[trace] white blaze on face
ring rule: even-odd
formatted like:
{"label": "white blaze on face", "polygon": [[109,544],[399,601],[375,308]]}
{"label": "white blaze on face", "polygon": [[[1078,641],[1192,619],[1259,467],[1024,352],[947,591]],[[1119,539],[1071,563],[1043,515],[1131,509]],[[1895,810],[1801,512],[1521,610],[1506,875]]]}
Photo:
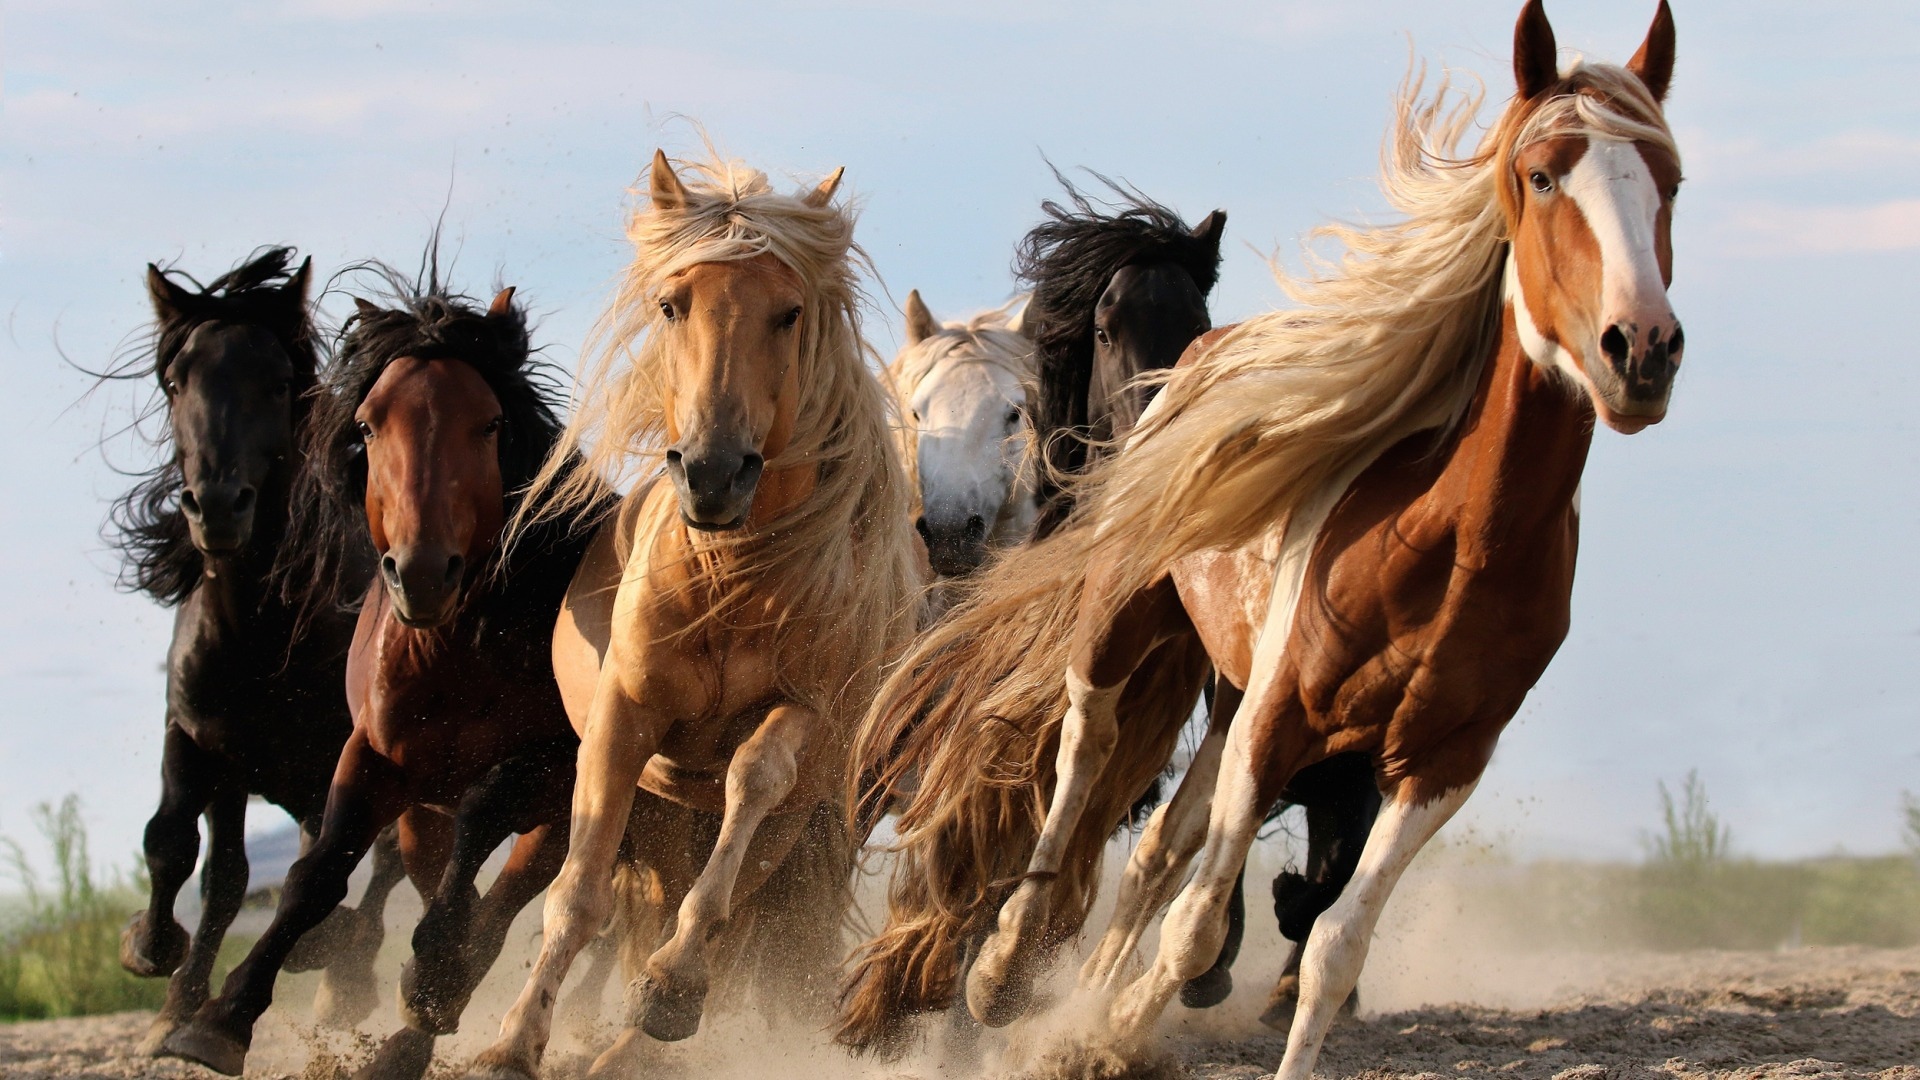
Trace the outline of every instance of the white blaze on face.
{"label": "white blaze on face", "polygon": [[[1637,327],[1635,348],[1645,343],[1645,334],[1652,326],[1670,324],[1672,315],[1658,261],[1655,231],[1662,198],[1637,144],[1623,140],[1591,136],[1587,149],[1561,183],[1564,193],[1575,201],[1596,241],[1602,261],[1602,283],[1599,327],[1592,328],[1597,346],[1598,335],[1615,322]],[[1588,352],[1589,362],[1597,362],[1596,352]]]}

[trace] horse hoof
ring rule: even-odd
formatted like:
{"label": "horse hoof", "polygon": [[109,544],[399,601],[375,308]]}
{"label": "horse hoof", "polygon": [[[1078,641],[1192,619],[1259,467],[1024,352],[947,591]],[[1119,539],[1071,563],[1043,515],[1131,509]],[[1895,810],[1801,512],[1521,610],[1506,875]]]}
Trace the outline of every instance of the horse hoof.
{"label": "horse hoof", "polygon": [[313,1004],[315,1018],[323,1025],[338,1030],[351,1030],[371,1015],[378,1004],[378,994],[371,971],[343,973],[334,968],[324,970]]}
{"label": "horse hoof", "polygon": [[1032,982],[1030,965],[1007,960],[997,964],[988,961],[1000,957],[992,952],[993,939],[989,939],[987,948],[968,974],[966,985],[966,999],[969,1013],[984,1026],[996,1028],[1007,1026],[1027,1012],[1032,1002]]}
{"label": "horse hoof", "polygon": [[634,1002],[633,1011],[635,1025],[655,1039],[664,1042],[674,1042],[689,1038],[698,1031],[707,988],[705,984],[676,985],[644,972],[634,983],[630,991]]}
{"label": "horse hoof", "polygon": [[465,1075],[466,1080],[539,1080],[537,1065],[513,1061],[509,1056],[495,1047],[482,1052],[469,1067]]}
{"label": "horse hoof", "polygon": [[183,960],[190,945],[190,937],[177,921],[170,917],[157,926],[152,924],[144,911],[132,918],[121,936],[119,959],[124,970],[139,977],[151,978],[170,976]]}
{"label": "horse hoof", "polygon": [[587,1080],[620,1080],[639,1075],[648,1055],[649,1042],[638,1029],[628,1028],[623,1030],[610,1047],[594,1060],[585,1075]]}
{"label": "horse hoof", "polygon": [[150,1057],[165,1057],[165,1042],[184,1023],[179,1016],[162,1012],[151,1024],[141,1040],[136,1046],[136,1053],[141,1056]]}
{"label": "horse hoof", "polygon": [[165,1039],[160,1055],[180,1058],[195,1062],[223,1075],[240,1076],[243,1072],[249,1044],[227,1033],[197,1020],[176,1029]]}
{"label": "horse hoof", "polygon": [[1289,1031],[1297,1004],[1298,990],[1298,976],[1286,973],[1277,981],[1269,996],[1268,1002],[1258,1020],[1264,1025],[1281,1032]]}
{"label": "horse hoof", "polygon": [[431,1063],[435,1040],[434,1035],[404,1027],[387,1038],[371,1061],[353,1074],[352,1080],[421,1080]]}
{"label": "horse hoof", "polygon": [[417,959],[408,961],[403,969],[398,994],[398,1008],[402,1021],[411,1029],[434,1036],[443,1036],[457,1033],[462,1008],[441,1003],[432,991],[422,989],[416,976]]}
{"label": "horse hoof", "polygon": [[1179,993],[1180,1004],[1191,1009],[1208,1009],[1220,1004],[1228,998],[1233,988],[1232,976],[1226,968],[1214,968],[1184,983]]}

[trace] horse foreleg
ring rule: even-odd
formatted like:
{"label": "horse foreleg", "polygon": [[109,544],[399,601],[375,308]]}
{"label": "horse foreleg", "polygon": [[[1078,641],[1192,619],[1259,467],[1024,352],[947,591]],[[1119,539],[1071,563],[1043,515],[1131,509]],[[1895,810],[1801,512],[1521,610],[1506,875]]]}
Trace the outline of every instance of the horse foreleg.
{"label": "horse foreleg", "polygon": [[299,937],[322,921],[347,894],[349,877],[383,828],[399,813],[403,792],[398,770],[369,747],[362,733],[356,732],[342,752],[318,839],[291,868],[273,921],[245,958],[228,976],[220,995],[201,1008],[190,1023],[165,1040],[165,1053],[193,1060],[230,1076],[241,1073],[255,1022],[271,1003],[274,984],[286,957]]}
{"label": "horse foreleg", "polygon": [[[453,1034],[470,994],[498,954],[509,925],[522,907],[550,883],[566,854],[565,797],[570,792],[576,741],[569,737],[519,754],[495,766],[464,794],[456,815],[450,856],[412,938],[413,956],[403,971],[400,992],[402,1018],[409,1026],[434,1035]],[[544,822],[515,842],[507,865],[483,901],[474,883],[489,855],[519,827],[530,821]]]}
{"label": "horse foreleg", "polygon": [[1173,895],[1206,834],[1208,815],[1232,709],[1226,711],[1224,720],[1216,708],[1213,721],[1172,800],[1155,809],[1124,871],[1111,924],[1081,971],[1081,985],[1089,989],[1110,990],[1120,983],[1145,931]]}
{"label": "horse foreleg", "polygon": [[676,1041],[696,1033],[708,987],[707,946],[731,915],[736,884],[749,847],[765,818],[790,795],[798,779],[799,761],[818,722],[817,715],[806,707],[790,704],[773,707],[755,732],[732,754],[725,782],[725,807],[719,834],[705,867],[679,906],[674,935],[648,958],[634,1002],[634,1023],[657,1040]]}
{"label": "horse foreleg", "polygon": [[173,916],[178,893],[195,869],[200,847],[199,818],[218,790],[222,770],[181,728],[169,722],[163,740],[161,801],[144,832],[143,847],[150,885],[149,905],[133,917],[121,935],[120,962],[129,973],[144,977],[172,975],[189,949],[189,935]]}
{"label": "horse foreleg", "polygon": [[634,804],[637,782],[668,724],[667,716],[642,702],[660,699],[641,688],[624,686],[620,673],[626,666],[615,650],[607,657],[585,726],[572,801],[569,851],[543,905],[543,945],[523,990],[503,1020],[500,1037],[474,1060],[470,1076],[533,1080],[550,1036],[555,1002],[566,975],[576,957],[605,925],[613,907],[611,876]]}
{"label": "horse foreleg", "polygon": [[318,929],[336,928],[326,952],[321,980],[314,999],[314,1014],[324,1025],[343,1030],[351,1029],[370,1015],[379,1001],[373,966],[384,938],[384,908],[391,891],[407,876],[397,826],[389,825],[378,834],[371,849],[372,873],[357,907],[337,906]]}
{"label": "horse foreleg", "polygon": [[244,840],[247,793],[237,785],[222,788],[207,809],[208,849],[206,861],[200,872],[201,916],[183,964],[169,982],[166,1001],[138,1048],[142,1054],[159,1055],[168,1036],[196,1012],[209,998],[211,974],[226,933],[243,905],[249,876]]}
{"label": "horse foreleg", "polygon": [[1468,798],[1478,779],[1422,799],[1415,782],[1403,779],[1392,801],[1386,803],[1375,821],[1350,885],[1316,922],[1307,940],[1301,966],[1300,997],[1276,1080],[1309,1080],[1326,1032],[1356,984],[1366,957],[1374,929],[1390,894],[1411,860]]}

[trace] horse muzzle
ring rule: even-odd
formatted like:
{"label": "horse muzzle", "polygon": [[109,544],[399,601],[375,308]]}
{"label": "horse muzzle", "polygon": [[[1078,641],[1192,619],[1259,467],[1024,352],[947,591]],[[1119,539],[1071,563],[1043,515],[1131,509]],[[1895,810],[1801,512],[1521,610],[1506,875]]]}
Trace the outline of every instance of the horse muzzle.
{"label": "horse muzzle", "polygon": [[675,448],[667,452],[667,471],[679,499],[682,518],[689,527],[706,531],[725,531],[743,527],[751,507],[764,466],[764,458],[758,452],[712,448]]}
{"label": "horse muzzle", "polygon": [[256,489],[250,485],[235,483],[207,483],[186,486],[181,490],[180,507],[188,523],[191,540],[202,552],[211,555],[233,554],[245,546],[250,538],[257,497]]}
{"label": "horse muzzle", "polygon": [[466,560],[459,554],[422,546],[418,547],[393,547],[381,557],[380,566],[382,580],[392,601],[395,613],[403,624],[416,629],[432,628],[448,621],[457,610],[464,582]]}
{"label": "horse muzzle", "polygon": [[964,517],[934,518],[923,516],[916,520],[915,527],[926,546],[931,567],[937,575],[951,578],[968,576],[980,568],[987,558],[987,523],[982,515],[972,514]]}

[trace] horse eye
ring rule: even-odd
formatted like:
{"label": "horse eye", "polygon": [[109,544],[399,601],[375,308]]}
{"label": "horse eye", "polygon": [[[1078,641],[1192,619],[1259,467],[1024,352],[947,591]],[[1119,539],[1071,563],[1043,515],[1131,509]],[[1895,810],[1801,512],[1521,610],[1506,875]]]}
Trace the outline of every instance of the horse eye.
{"label": "horse eye", "polygon": [[495,417],[487,423],[482,432],[483,436],[491,437],[498,434],[504,424],[504,417]]}
{"label": "horse eye", "polygon": [[670,321],[675,318],[675,310],[673,304],[669,301],[661,300],[659,306],[663,316]]}
{"label": "horse eye", "polygon": [[1550,177],[1544,172],[1540,170],[1535,170],[1530,173],[1530,183],[1533,190],[1537,193],[1545,193],[1551,191],[1553,187],[1553,183]]}
{"label": "horse eye", "polygon": [[1096,327],[1095,332],[1095,339],[1098,344],[1102,346],[1107,346],[1111,344],[1109,333],[1104,328]]}
{"label": "horse eye", "polygon": [[283,397],[288,395],[291,390],[291,380],[281,380],[274,388],[274,394],[278,397]]}
{"label": "horse eye", "polygon": [[789,329],[795,326],[801,317],[802,311],[800,307],[796,306],[784,315],[779,325],[781,329]]}
{"label": "horse eye", "polygon": [[1009,427],[1014,427],[1018,426],[1021,420],[1021,412],[1016,408],[1009,411],[1006,416],[1005,421]]}
{"label": "horse eye", "polygon": [[364,421],[357,421],[356,424],[357,429],[363,440],[368,440],[374,437],[374,433],[371,425]]}
{"label": "horse eye", "polygon": [[169,378],[163,381],[163,390],[166,395],[170,397],[177,395],[179,388],[178,382],[173,379]]}

